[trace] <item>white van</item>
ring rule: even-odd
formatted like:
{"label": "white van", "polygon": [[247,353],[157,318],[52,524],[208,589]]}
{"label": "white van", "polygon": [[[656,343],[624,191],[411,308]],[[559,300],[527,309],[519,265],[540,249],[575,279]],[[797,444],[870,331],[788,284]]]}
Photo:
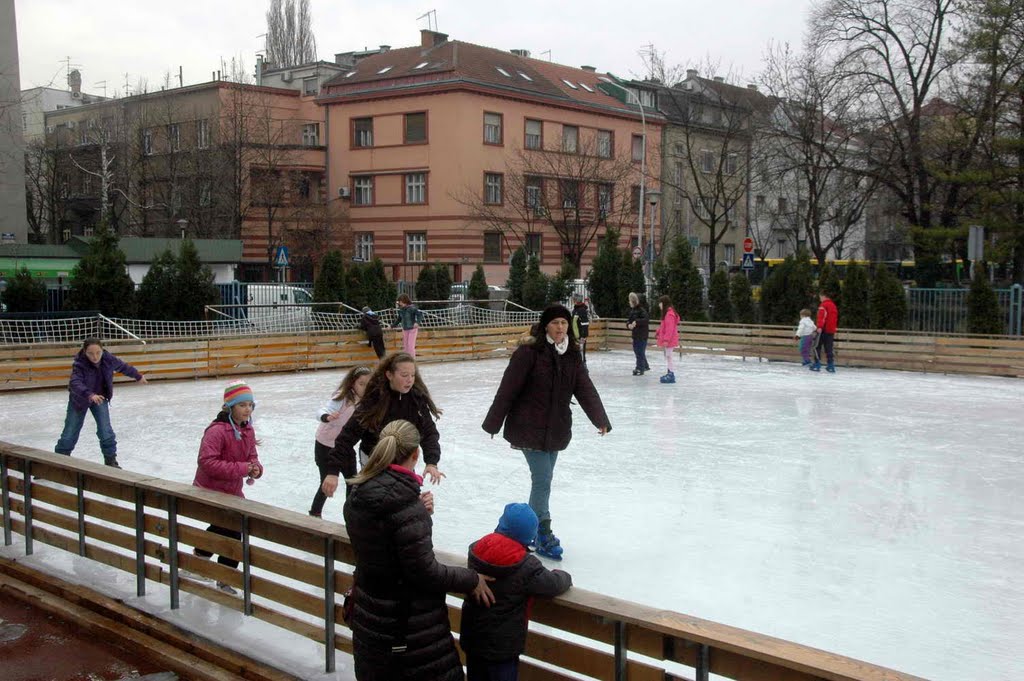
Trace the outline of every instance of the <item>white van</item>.
{"label": "white van", "polygon": [[276,327],[290,327],[309,323],[312,308],[305,304],[313,302],[312,295],[305,289],[284,284],[264,283],[251,283],[246,285],[245,292],[247,306],[246,310],[248,319],[257,327],[269,329]]}

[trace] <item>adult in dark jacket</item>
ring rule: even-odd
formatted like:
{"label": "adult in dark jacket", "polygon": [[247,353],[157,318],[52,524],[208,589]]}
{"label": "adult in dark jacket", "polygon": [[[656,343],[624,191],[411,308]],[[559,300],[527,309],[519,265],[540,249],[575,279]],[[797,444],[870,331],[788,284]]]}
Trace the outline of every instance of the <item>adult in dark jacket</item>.
{"label": "adult in dark jacket", "polygon": [[582,358],[584,363],[586,363],[586,346],[589,335],[589,310],[586,301],[578,294],[573,297],[574,306],[572,310],[571,321],[571,326],[572,334],[579,345]]}
{"label": "adult in dark jacket", "polygon": [[537,547],[539,554],[559,560],[563,552],[559,539],[552,533],[549,503],[553,472],[559,451],[564,450],[571,440],[572,417],[570,403],[574,397],[602,436],[611,430],[611,424],[583,361],[575,340],[568,332],[570,313],[564,306],[554,305],[545,309],[531,337],[527,338],[513,354],[482,426],[485,431],[494,435],[505,426],[503,435],[513,448],[522,450],[530,468],[532,484],[529,503],[540,519]]}
{"label": "adult in dark jacket", "polygon": [[495,600],[483,576],[468,568],[445,566],[436,560],[432,546],[431,493],[420,494],[422,479],[413,471],[419,459],[419,434],[411,423],[398,419],[387,424],[361,474],[346,481],[353,488],[344,505],[345,522],[355,555],[354,604],[351,622],[356,677],[358,681],[459,681],[465,678],[451,633],[445,592],[471,593],[478,602],[487,606]]}
{"label": "adult in dark jacket", "polygon": [[649,337],[649,316],[646,309],[642,304],[639,295],[631,291],[628,298],[630,309],[626,324],[627,328],[631,330],[633,349],[636,359],[636,364],[633,372],[634,376],[641,375],[650,369],[646,356],[646,349]]}
{"label": "adult in dark jacket", "polygon": [[360,443],[360,459],[366,461],[377,443],[381,430],[390,422],[401,419],[411,422],[421,435],[424,460],[426,464],[424,475],[436,484],[445,476],[437,467],[440,457],[439,435],[434,421],[441,413],[434,403],[426,386],[419,375],[414,359],[402,351],[389,356],[377,366],[367,385],[363,398],[335,441],[335,446],[327,455],[325,470],[327,474],[320,489],[331,498],[339,485],[339,474],[349,479],[356,474],[356,442]]}
{"label": "adult in dark jacket", "polygon": [[82,347],[74,358],[69,386],[69,398],[63,431],[55,447],[56,453],[70,456],[78,441],[87,410],[92,413],[97,425],[97,433],[105,464],[120,469],[116,456],[117,452],[116,437],[111,425],[109,410],[109,403],[113,396],[113,376],[115,372],[128,376],[143,384],[147,383],[146,378],[135,368],[104,349],[101,340],[94,338],[84,340]]}
{"label": "adult in dark jacket", "polygon": [[566,571],[546,569],[538,559],[529,553],[527,546],[537,534],[538,517],[526,503],[507,504],[494,532],[473,543],[469,548],[468,565],[479,573],[494,577],[495,581],[490,584],[496,600],[490,608],[483,608],[468,599],[462,609],[460,644],[467,657],[468,681],[515,681],[518,677],[519,656],[524,652],[531,604],[534,597],[554,597],[567,591],[572,585],[572,578]]}
{"label": "adult in dark jacket", "polygon": [[360,327],[367,335],[368,344],[373,348],[378,359],[382,359],[385,355],[385,346],[383,338],[383,331],[379,317],[367,306],[362,309],[362,315],[360,321]]}

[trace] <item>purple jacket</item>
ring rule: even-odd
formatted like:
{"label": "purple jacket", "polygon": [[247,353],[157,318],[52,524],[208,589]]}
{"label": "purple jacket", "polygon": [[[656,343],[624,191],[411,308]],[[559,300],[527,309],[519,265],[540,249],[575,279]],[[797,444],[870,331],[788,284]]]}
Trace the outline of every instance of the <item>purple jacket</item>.
{"label": "purple jacket", "polygon": [[136,368],[124,362],[114,355],[104,350],[98,366],[93,364],[88,358],[84,351],[79,351],[74,359],[69,386],[70,397],[76,411],[86,411],[90,405],[90,398],[96,394],[101,395],[108,401],[112,399],[113,389],[113,376],[115,372],[128,376],[138,381],[143,377]]}
{"label": "purple jacket", "polygon": [[247,475],[249,463],[254,462],[259,465],[255,434],[251,422],[239,427],[241,439],[236,439],[234,427],[225,417],[219,416],[207,428],[203,436],[198,457],[198,464],[193,485],[202,488],[222,492],[244,498],[243,489],[243,482]]}

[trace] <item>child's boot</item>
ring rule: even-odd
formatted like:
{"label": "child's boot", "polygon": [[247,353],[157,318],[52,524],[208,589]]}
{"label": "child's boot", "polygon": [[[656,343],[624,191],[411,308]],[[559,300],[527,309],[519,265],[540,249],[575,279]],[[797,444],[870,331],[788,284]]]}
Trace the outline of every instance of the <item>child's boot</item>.
{"label": "child's boot", "polygon": [[826,371],[829,373],[833,373],[833,375],[836,371],[835,367],[833,362],[829,362],[826,367]]}
{"label": "child's boot", "polygon": [[808,367],[810,371],[819,372],[820,372],[821,367],[820,362],[815,361],[815,362]]}
{"label": "child's boot", "polygon": [[111,455],[109,456],[104,456],[104,461],[105,465],[111,467],[119,469],[121,468],[117,460],[116,455]]}
{"label": "child's boot", "polygon": [[664,384],[674,384],[676,381],[674,374],[674,372],[669,371],[668,373],[660,378],[660,382]]}
{"label": "child's boot", "polygon": [[563,549],[560,544],[560,540],[552,533],[550,518],[540,522],[540,525],[537,537],[535,541],[537,554],[554,560],[562,560]]}

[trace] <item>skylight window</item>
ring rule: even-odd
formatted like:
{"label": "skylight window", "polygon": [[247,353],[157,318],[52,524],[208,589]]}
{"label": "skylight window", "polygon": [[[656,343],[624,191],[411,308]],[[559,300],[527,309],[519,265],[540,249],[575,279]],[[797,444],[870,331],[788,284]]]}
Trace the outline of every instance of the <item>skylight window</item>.
{"label": "skylight window", "polygon": [[391,70],[394,66],[386,66],[378,71],[377,73],[380,74],[384,74]]}
{"label": "skylight window", "polygon": [[594,91],[591,87],[584,83],[580,82],[579,85],[584,89],[589,92],[594,92]]}
{"label": "skylight window", "polygon": [[415,66],[413,70],[416,70],[421,69],[427,66],[429,62],[423,62]]}
{"label": "skylight window", "polygon": [[510,73],[501,67],[495,67],[497,71],[501,74],[506,77],[511,78],[511,77]]}
{"label": "skylight window", "polygon": [[524,79],[528,81],[532,81],[533,79],[528,75],[521,71],[517,71],[518,75]]}
{"label": "skylight window", "polygon": [[354,76],[357,72],[354,70],[344,75],[345,78],[350,78]]}
{"label": "skylight window", "polygon": [[564,83],[571,88],[575,90],[579,89],[578,88],[575,84],[571,82],[566,79],[562,79],[563,84]]}

